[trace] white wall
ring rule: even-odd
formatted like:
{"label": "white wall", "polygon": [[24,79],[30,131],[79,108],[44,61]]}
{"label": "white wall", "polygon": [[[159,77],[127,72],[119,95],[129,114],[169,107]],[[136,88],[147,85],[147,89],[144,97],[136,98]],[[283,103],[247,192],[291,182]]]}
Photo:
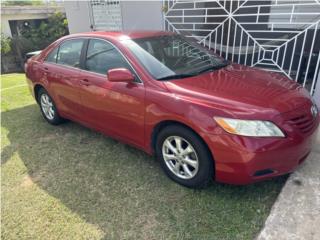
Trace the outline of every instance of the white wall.
{"label": "white wall", "polygon": [[91,31],[90,26],[91,25],[90,18],[89,6],[87,1],[64,1],[64,5],[68,21],[69,31],[71,33],[75,33],[86,32]]}
{"label": "white wall", "polygon": [[[121,6],[122,24],[122,30],[163,30],[163,24],[162,1],[160,0],[154,1],[120,1]],[[77,1],[66,0],[64,3],[66,14],[68,20],[69,28],[70,33],[75,33],[91,31],[90,26],[93,22],[92,11],[89,6],[91,2],[87,1]],[[96,16],[97,24],[96,28],[108,30],[108,24],[105,26],[101,26],[99,19],[102,17],[100,16]],[[108,19],[109,16],[105,16],[105,20]]]}
{"label": "white wall", "polygon": [[319,109],[320,109],[320,69],[319,71],[318,77],[317,81],[314,94],[313,97]]}
{"label": "white wall", "polygon": [[162,5],[162,1],[121,1],[121,7],[123,22],[123,30],[163,30],[163,20]]}
{"label": "white wall", "polygon": [[5,34],[3,35],[7,37],[12,37],[11,31],[9,23],[10,18],[5,17],[1,17],[1,33]]}

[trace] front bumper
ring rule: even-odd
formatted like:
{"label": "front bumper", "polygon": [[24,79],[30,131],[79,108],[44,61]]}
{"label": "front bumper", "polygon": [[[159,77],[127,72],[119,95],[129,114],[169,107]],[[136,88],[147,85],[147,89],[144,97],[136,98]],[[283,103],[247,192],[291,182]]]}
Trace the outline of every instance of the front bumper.
{"label": "front bumper", "polygon": [[301,134],[298,130],[288,131],[290,133],[284,138],[259,138],[238,136],[230,134],[214,135],[208,135],[208,144],[214,158],[215,164],[215,180],[224,183],[241,185],[251,183],[286,174],[294,171],[307,157],[310,152],[317,133],[317,129],[319,124],[319,116],[317,116],[312,130],[307,134]]}
{"label": "front bumper", "polygon": [[29,79],[26,73],[26,82],[28,86],[28,88],[32,96],[35,98],[34,87],[34,85],[30,78]]}

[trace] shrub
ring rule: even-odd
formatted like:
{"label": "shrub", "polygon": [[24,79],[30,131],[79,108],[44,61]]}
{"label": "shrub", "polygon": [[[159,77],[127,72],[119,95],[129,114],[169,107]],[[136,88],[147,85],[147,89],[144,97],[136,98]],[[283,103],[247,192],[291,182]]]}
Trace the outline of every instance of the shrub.
{"label": "shrub", "polygon": [[4,36],[3,32],[2,34],[1,32],[1,55],[5,55],[9,53],[10,52],[11,52],[12,39],[8,37]]}
{"label": "shrub", "polygon": [[8,1],[4,1],[1,3],[5,6],[17,6],[34,5],[42,5],[43,3],[43,1],[39,0],[6,0]]}
{"label": "shrub", "polygon": [[[46,47],[54,41],[59,38],[63,36],[68,34],[68,23],[63,13],[57,12],[51,16],[46,20],[41,21],[40,25],[36,26],[32,25],[25,27],[21,30],[21,38],[20,36],[21,41],[24,41],[24,46],[27,47],[27,45],[34,47],[30,50],[40,50]],[[29,44],[26,44],[28,40]]]}

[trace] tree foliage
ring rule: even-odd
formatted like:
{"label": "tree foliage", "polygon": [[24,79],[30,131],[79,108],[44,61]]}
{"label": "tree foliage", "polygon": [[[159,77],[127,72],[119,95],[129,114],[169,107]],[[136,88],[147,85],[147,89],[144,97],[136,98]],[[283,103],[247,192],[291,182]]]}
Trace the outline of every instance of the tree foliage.
{"label": "tree foliage", "polygon": [[5,6],[18,6],[35,5],[40,5],[44,4],[43,1],[39,0],[7,0],[2,2],[2,4]]}
{"label": "tree foliage", "polygon": [[1,54],[3,55],[8,54],[11,50],[11,46],[12,42],[11,38],[4,36],[3,32],[2,34],[1,32]]}
{"label": "tree foliage", "polygon": [[59,12],[57,12],[51,16],[46,20],[41,21],[40,25],[35,26],[35,25],[26,26],[20,31],[22,39],[21,40],[23,45],[28,48],[31,46],[32,50],[40,50],[46,47],[54,41],[63,36],[68,34],[68,23],[65,15]]}

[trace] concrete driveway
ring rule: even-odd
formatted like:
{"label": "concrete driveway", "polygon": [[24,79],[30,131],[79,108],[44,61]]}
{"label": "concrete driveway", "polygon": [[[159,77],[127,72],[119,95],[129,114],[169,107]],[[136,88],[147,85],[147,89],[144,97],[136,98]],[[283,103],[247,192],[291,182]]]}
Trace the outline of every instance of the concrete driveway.
{"label": "concrete driveway", "polygon": [[258,236],[257,240],[271,240],[275,239],[280,240],[316,240],[320,239],[320,131],[318,130],[317,140],[314,146],[313,152],[309,156],[308,158],[289,178],[278,197],[265,224],[265,226]]}

